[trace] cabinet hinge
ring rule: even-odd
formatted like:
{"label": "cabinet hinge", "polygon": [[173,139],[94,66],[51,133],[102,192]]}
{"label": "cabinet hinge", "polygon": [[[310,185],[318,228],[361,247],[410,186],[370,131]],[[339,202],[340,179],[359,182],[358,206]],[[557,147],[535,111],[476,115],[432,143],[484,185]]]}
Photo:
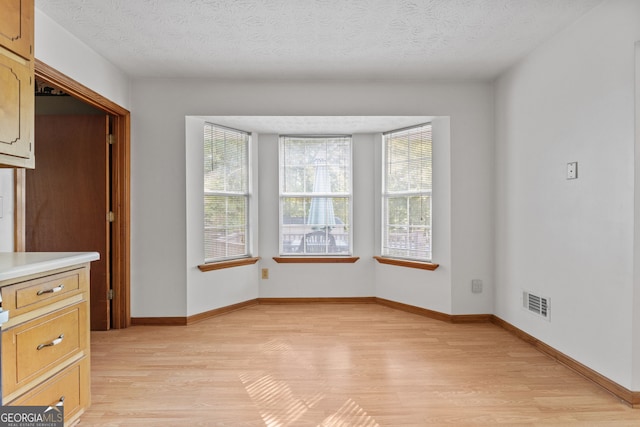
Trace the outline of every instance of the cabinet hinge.
{"label": "cabinet hinge", "polygon": [[114,222],[115,218],[114,212],[112,211],[111,211],[107,214],[107,218],[108,222]]}
{"label": "cabinet hinge", "polygon": [[113,134],[109,134],[108,137],[108,143],[109,145],[113,145],[114,141],[114,137]]}
{"label": "cabinet hinge", "polygon": [[108,298],[109,300],[113,300],[114,294],[114,293],[113,289],[109,289],[108,294]]}

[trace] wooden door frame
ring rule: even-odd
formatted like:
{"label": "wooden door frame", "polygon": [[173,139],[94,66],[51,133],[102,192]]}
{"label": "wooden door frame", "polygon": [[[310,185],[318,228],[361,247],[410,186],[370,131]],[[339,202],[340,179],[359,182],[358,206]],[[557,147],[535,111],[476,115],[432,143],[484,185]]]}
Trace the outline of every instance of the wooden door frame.
{"label": "wooden door frame", "polygon": [[[112,207],[114,215],[111,237],[112,287],[113,291],[111,327],[115,329],[125,328],[131,325],[130,304],[130,112],[83,85],[36,59],[34,65],[35,76],[74,97],[112,116],[113,120],[113,132],[111,189]],[[16,169],[14,183],[15,194],[14,239],[16,252],[24,251],[26,238],[25,221],[25,183],[26,175],[24,169]]]}

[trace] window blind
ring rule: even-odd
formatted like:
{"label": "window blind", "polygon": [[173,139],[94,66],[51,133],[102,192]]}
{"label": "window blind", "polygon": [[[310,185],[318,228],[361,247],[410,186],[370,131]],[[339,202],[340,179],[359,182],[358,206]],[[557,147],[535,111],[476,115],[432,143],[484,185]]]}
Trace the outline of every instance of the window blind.
{"label": "window blind", "polygon": [[250,133],[209,123],[205,123],[204,131],[204,230],[205,262],[230,259],[249,255],[248,235],[249,199],[249,149]]}
{"label": "window blind", "polygon": [[280,253],[284,255],[351,255],[351,230],[349,226],[351,219],[351,136],[337,135],[305,136],[285,135],[280,137]]}
{"label": "window blind", "polygon": [[432,218],[431,214],[432,176],[432,124],[425,124],[383,133],[384,149],[383,198],[383,221],[382,254],[386,256],[431,261],[431,232]]}

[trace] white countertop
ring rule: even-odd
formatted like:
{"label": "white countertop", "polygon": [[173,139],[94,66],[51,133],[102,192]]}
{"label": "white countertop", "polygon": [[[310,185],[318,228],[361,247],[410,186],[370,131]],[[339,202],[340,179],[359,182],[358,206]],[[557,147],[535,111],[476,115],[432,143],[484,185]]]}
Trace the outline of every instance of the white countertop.
{"label": "white countertop", "polygon": [[0,281],[12,279],[23,276],[40,273],[55,269],[67,267],[92,261],[98,260],[100,257],[98,252],[0,252]]}

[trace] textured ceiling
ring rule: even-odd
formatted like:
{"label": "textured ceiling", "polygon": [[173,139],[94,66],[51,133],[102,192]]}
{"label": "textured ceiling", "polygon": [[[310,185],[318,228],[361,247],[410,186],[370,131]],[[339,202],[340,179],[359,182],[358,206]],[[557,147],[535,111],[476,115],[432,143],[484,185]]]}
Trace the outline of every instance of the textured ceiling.
{"label": "textured ceiling", "polygon": [[492,79],[545,40],[576,20],[603,0],[35,0],[37,8],[131,76],[156,77],[192,77],[268,79]]}

